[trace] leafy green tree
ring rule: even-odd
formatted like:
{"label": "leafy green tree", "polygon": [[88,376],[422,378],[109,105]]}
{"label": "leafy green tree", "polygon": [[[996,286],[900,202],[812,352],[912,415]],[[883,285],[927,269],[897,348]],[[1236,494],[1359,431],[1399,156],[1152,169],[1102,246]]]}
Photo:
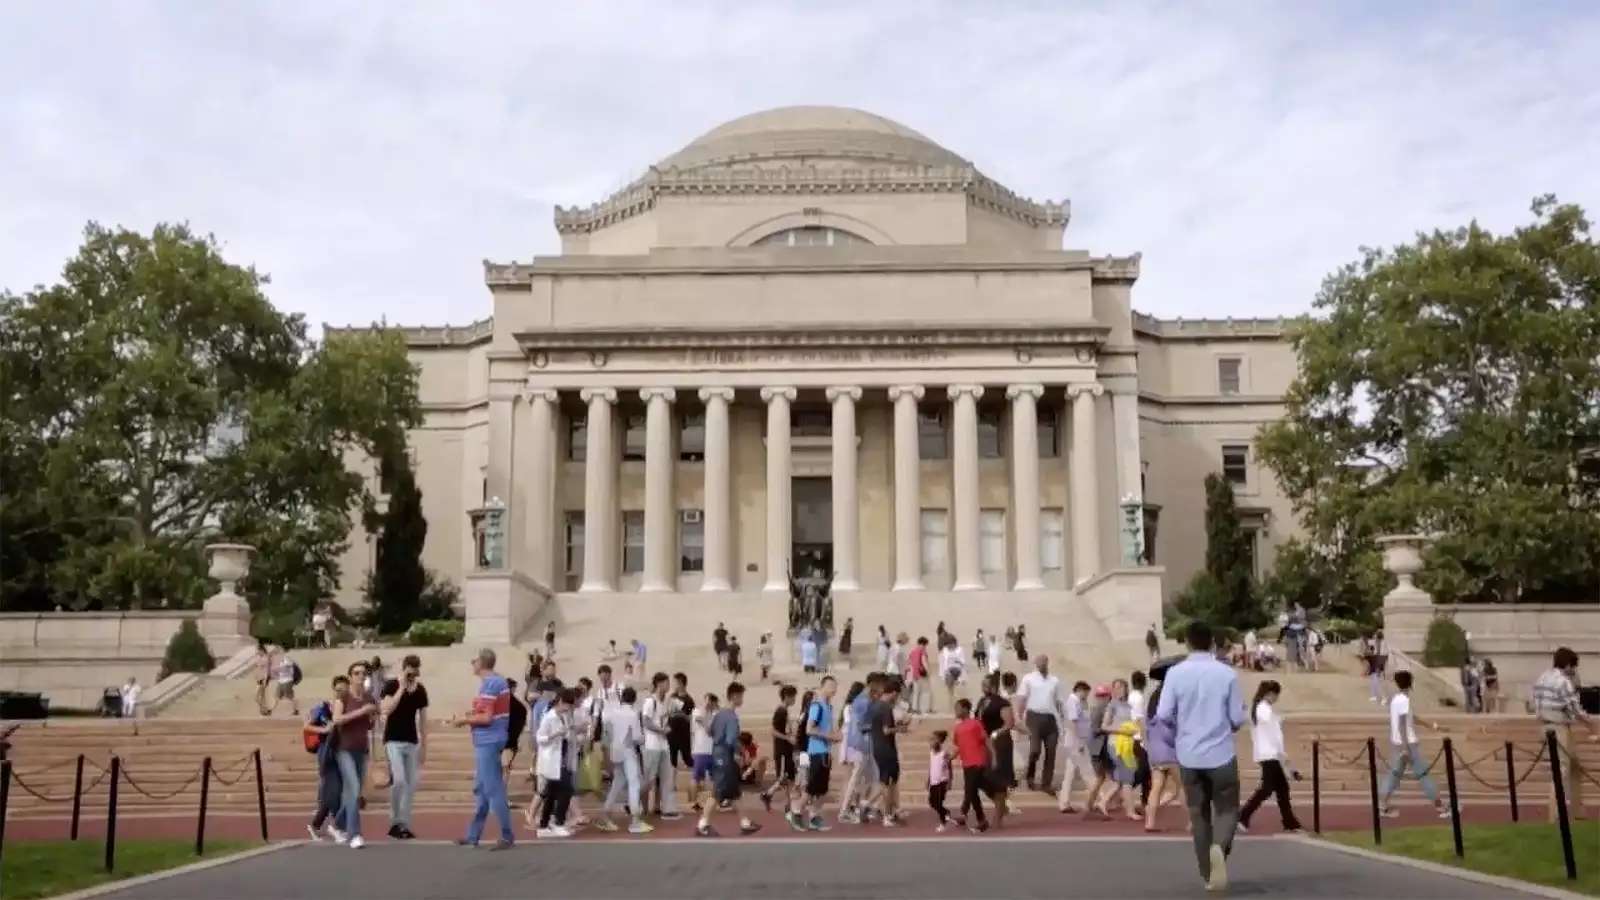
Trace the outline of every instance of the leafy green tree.
{"label": "leafy green tree", "polygon": [[375,610],[380,631],[390,633],[405,631],[422,613],[423,595],[429,584],[429,576],[422,565],[421,558],[428,527],[422,511],[422,500],[407,453],[403,450],[391,454],[383,466],[389,490],[387,508],[368,526],[377,525],[377,555],[375,567],[367,586],[369,603]]}
{"label": "leafy green tree", "polygon": [[1422,583],[1442,599],[1534,599],[1594,595],[1600,574],[1600,252],[1581,209],[1544,197],[1532,204],[1534,222],[1507,235],[1495,235],[1477,225],[1419,235],[1414,242],[1385,250],[1365,249],[1360,260],[1327,277],[1315,302],[1316,316],[1299,324],[1293,336],[1301,371],[1287,395],[1287,417],[1262,429],[1260,456],[1274,471],[1316,546],[1342,546],[1352,562],[1373,553],[1373,536],[1416,530],[1436,535]]}
{"label": "leafy green tree", "polygon": [[279,313],[264,295],[265,276],[225,260],[217,243],[180,225],[159,225],[148,235],[91,224],[57,284],[0,296],[0,470],[6,488],[0,518],[0,607],[36,609],[55,602],[76,608],[191,605],[209,592],[200,547],[221,535],[259,547],[247,588],[252,600],[301,606],[330,593],[353,516],[372,503],[363,475],[350,470],[346,460],[377,457],[403,440],[404,429],[418,422],[415,375],[398,336],[374,333],[318,345],[308,340],[302,317]]}
{"label": "leafy green tree", "polygon": [[1308,609],[1318,610],[1324,618],[1339,618],[1370,627],[1377,624],[1378,601],[1391,585],[1392,579],[1382,567],[1381,555],[1369,544],[1352,548],[1347,545],[1319,545],[1291,538],[1278,546],[1273,567],[1261,584],[1261,595],[1270,608],[1288,608],[1297,603]]}
{"label": "leafy green tree", "polygon": [[1239,629],[1254,627],[1265,622],[1265,615],[1256,594],[1251,567],[1249,540],[1241,524],[1231,483],[1226,478],[1214,473],[1205,478],[1206,501],[1205,522],[1207,539],[1204,569],[1195,576],[1177,598],[1177,611],[1187,619],[1203,619],[1217,626]]}

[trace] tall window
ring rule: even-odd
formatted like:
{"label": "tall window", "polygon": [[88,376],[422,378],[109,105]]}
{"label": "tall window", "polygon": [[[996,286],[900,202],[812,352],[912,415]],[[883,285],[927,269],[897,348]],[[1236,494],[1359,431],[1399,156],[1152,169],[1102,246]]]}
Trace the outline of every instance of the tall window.
{"label": "tall window", "polygon": [[1006,569],[1006,552],[1005,513],[1003,509],[981,509],[979,525],[980,537],[980,570],[983,575],[1005,574]]}
{"label": "tall window", "polygon": [[643,511],[630,510],[623,512],[623,541],[622,552],[623,572],[628,573],[641,573],[644,567],[644,520]]}
{"label": "tall window", "polygon": [[1259,577],[1258,561],[1259,529],[1254,527],[1244,527],[1245,547],[1249,571],[1253,577]]}
{"label": "tall window", "polygon": [[679,451],[680,461],[703,461],[705,450],[705,417],[703,412],[692,412],[684,415],[681,420],[680,428]]}
{"label": "tall window", "polygon": [[758,246],[814,247],[825,246],[829,247],[855,245],[864,245],[872,243],[853,233],[840,229],[822,226],[806,226],[780,231],[762,238],[754,243]]}
{"label": "tall window", "polygon": [[948,431],[943,410],[919,410],[918,419],[918,438],[919,458],[923,460],[940,460],[947,459],[949,455],[948,440]]}
{"label": "tall window", "polygon": [[983,407],[978,410],[977,421],[977,438],[979,458],[1002,458],[1004,447],[1001,409],[994,407]]}
{"label": "tall window", "polygon": [[1218,359],[1218,375],[1219,393],[1223,395],[1238,395],[1241,391],[1241,381],[1242,359],[1234,357],[1225,357]]}
{"label": "tall window", "polygon": [[1222,467],[1225,478],[1236,487],[1248,487],[1248,445],[1223,445],[1222,450]]}
{"label": "tall window", "polygon": [[646,425],[646,416],[640,413],[626,415],[625,424],[625,433],[623,459],[630,461],[641,461],[645,459],[647,438]]}
{"label": "tall window", "polygon": [[680,512],[679,542],[680,572],[702,572],[704,567],[704,527],[702,510],[690,509]]}
{"label": "tall window", "polygon": [[1049,508],[1040,510],[1040,551],[1039,556],[1042,573],[1061,573],[1064,569],[1064,517],[1063,510],[1058,508]]}
{"label": "tall window", "polygon": [[814,408],[800,408],[792,410],[792,421],[791,434],[799,436],[830,436],[832,431],[831,410]]}
{"label": "tall window", "polygon": [[948,514],[946,509],[922,509],[920,514],[922,571],[923,576],[941,575],[948,570]]}
{"label": "tall window", "polygon": [[1057,408],[1053,405],[1040,405],[1037,410],[1037,431],[1040,456],[1046,458],[1059,457],[1061,448],[1061,440],[1060,416]]}
{"label": "tall window", "polygon": [[574,590],[580,585],[583,572],[584,544],[584,511],[566,511],[564,526],[565,556],[565,570],[569,590]]}
{"label": "tall window", "polygon": [[583,462],[586,458],[587,434],[587,423],[583,418],[569,417],[567,421],[567,460],[575,462]]}

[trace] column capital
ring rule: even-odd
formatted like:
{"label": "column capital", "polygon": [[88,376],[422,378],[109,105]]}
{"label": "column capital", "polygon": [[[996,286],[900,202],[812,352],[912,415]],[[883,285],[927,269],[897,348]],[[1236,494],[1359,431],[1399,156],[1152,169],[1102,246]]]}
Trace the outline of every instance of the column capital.
{"label": "column capital", "polygon": [[903,396],[909,396],[916,400],[920,401],[925,395],[925,390],[923,386],[919,385],[896,385],[888,387],[888,396],[891,401],[896,401]]}
{"label": "column capital", "polygon": [[541,399],[553,403],[559,399],[559,393],[555,388],[528,386],[524,387],[521,395],[524,402],[529,403],[537,399]]}
{"label": "column capital", "polygon": [[1010,384],[1006,390],[1006,397],[1013,400],[1022,395],[1030,395],[1036,400],[1042,397],[1044,390],[1044,385],[1036,383]]}
{"label": "column capital", "polygon": [[1089,383],[1076,383],[1067,385],[1066,392],[1068,397],[1076,398],[1086,394],[1092,397],[1100,397],[1104,392],[1104,386],[1097,382]]}
{"label": "column capital", "polygon": [[969,393],[975,401],[982,398],[984,394],[984,386],[975,384],[952,384],[947,387],[947,396],[952,402]]}
{"label": "column capital", "polygon": [[580,398],[585,404],[589,404],[596,400],[600,400],[614,405],[617,401],[618,397],[615,388],[603,387],[592,387],[580,389]]}
{"label": "column capital", "polygon": [[847,397],[852,401],[859,401],[863,393],[862,388],[858,386],[831,386],[826,389],[825,394],[827,399],[830,403],[835,401],[842,397]]}
{"label": "column capital", "polygon": [[665,400],[669,403],[675,402],[676,396],[676,390],[671,387],[663,387],[653,386],[639,389],[639,395],[642,401],[649,403],[651,400],[659,397]]}
{"label": "column capital", "polygon": [[719,399],[731,403],[734,398],[734,388],[726,386],[709,386],[698,389],[698,397],[704,403],[708,403],[713,399]]}
{"label": "column capital", "polygon": [[792,386],[768,386],[760,389],[760,396],[763,401],[770,403],[775,399],[780,397],[792,403],[797,397],[797,389]]}

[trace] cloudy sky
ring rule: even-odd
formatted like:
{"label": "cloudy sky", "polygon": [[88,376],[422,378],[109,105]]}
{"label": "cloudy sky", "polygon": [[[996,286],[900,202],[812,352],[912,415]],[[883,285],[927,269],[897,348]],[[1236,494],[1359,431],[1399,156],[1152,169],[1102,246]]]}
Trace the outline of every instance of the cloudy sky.
{"label": "cloudy sky", "polygon": [[271,273],[273,301],[316,322],[464,323],[489,312],[480,264],[556,252],[551,207],[593,202],[717,123],[758,109],[799,103],[858,106],[918,128],[1021,194],[1073,201],[1066,245],[1102,253],[1145,252],[1136,305],[1163,316],[1278,315],[1306,310],[1322,276],[1365,245],[1395,243],[1419,229],[1476,219],[1498,229],[1524,222],[1531,197],[1548,191],[1600,211],[1600,6],[1591,2],[1502,4],[1360,2],[1141,6],[1070,3],[501,3],[21,2],[0,6],[0,287],[19,291],[54,279],[88,219],[143,229],[177,219],[218,236],[230,257]]}

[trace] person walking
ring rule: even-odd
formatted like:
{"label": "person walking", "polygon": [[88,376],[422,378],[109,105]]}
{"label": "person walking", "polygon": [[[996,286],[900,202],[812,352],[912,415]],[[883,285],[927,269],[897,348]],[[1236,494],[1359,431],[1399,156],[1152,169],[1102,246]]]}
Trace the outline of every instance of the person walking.
{"label": "person walking", "polygon": [[957,688],[965,676],[965,662],[961,646],[954,635],[950,635],[939,655],[939,666],[940,674],[947,691],[947,698],[953,711],[955,705]]}
{"label": "person walking", "polygon": [[665,672],[658,672],[652,678],[650,695],[646,697],[641,708],[641,722],[643,727],[642,778],[646,796],[653,795],[655,809],[663,820],[672,821],[679,819],[674,769],[670,751],[671,729],[669,720],[671,713],[671,701],[668,695],[669,678]]}
{"label": "person walking", "polygon": [[840,739],[835,723],[832,703],[838,685],[833,676],[824,676],[816,693],[804,712],[805,750],[808,759],[804,797],[800,809],[800,818],[806,822],[808,830],[820,832],[830,830],[822,814],[831,776],[832,748]]}
{"label": "person walking", "polygon": [[[1022,679],[1020,689],[1025,716],[1025,723],[1030,737],[1026,777],[1028,789],[1049,791],[1053,781],[1057,745],[1060,737],[1060,723],[1064,707],[1059,678],[1049,673],[1049,656],[1041,654],[1034,659],[1035,669]],[[1044,758],[1042,780],[1036,780],[1037,768],[1041,754]]]}
{"label": "person walking", "polygon": [[1214,656],[1212,628],[1202,620],[1190,623],[1185,637],[1191,654],[1167,672],[1155,718],[1174,729],[1180,776],[1187,802],[1199,872],[1209,891],[1220,892],[1227,888],[1227,857],[1231,850],[1237,824],[1239,804],[1239,782],[1233,735],[1244,725],[1245,715],[1237,673]]}
{"label": "person walking", "polygon": [[[1380,790],[1380,802],[1383,816],[1394,818],[1399,812],[1391,807],[1390,800],[1409,767],[1414,772],[1425,795],[1433,804],[1440,818],[1448,818],[1449,814],[1425,766],[1415,727],[1420,720],[1412,711],[1410,693],[1413,683],[1411,672],[1402,670],[1394,675],[1396,691],[1389,704],[1391,751],[1391,765]],[[1424,723],[1437,732],[1438,723]]]}
{"label": "person walking", "polygon": [[1159,705],[1161,688],[1158,684],[1147,704],[1146,750],[1151,773],[1150,789],[1146,798],[1144,816],[1144,831],[1152,833],[1160,832],[1157,819],[1159,809],[1182,795],[1176,751],[1174,730],[1170,724],[1156,719],[1154,713]]}
{"label": "person walking", "polygon": [[981,794],[988,785],[988,772],[990,760],[990,739],[981,722],[972,716],[972,702],[962,697],[955,705],[956,726],[953,739],[963,776],[963,798],[957,822],[972,818],[967,827],[975,834],[987,831],[989,826],[982,806]]}
{"label": "person walking", "polygon": [[871,752],[878,775],[878,785],[872,796],[864,804],[864,808],[878,803],[884,827],[898,827],[902,822],[899,791],[900,767],[896,735],[907,730],[905,724],[898,720],[895,708],[901,686],[901,680],[895,676],[886,676],[879,698],[870,707],[867,715]]}
{"label": "person walking", "polygon": [[1151,624],[1147,630],[1144,640],[1151,662],[1154,663],[1159,659],[1160,651],[1160,642],[1155,624]]}
{"label": "person walking", "polygon": [[1261,770],[1261,782],[1239,812],[1238,831],[1249,833],[1249,820],[1268,797],[1275,797],[1285,833],[1298,833],[1302,828],[1291,806],[1289,776],[1298,781],[1301,774],[1290,765],[1287,757],[1281,719],[1276,711],[1275,706],[1281,694],[1281,685],[1275,680],[1263,680],[1258,687],[1251,709],[1253,755]]}
{"label": "person walking", "polygon": [[687,686],[687,674],[678,671],[673,677],[673,691],[670,697],[668,727],[669,761],[676,768],[689,769],[693,766],[692,751],[691,718],[696,707],[695,701]]}
{"label": "person walking", "polygon": [[[337,729],[331,724],[333,716],[333,702],[318,702],[311,708],[303,728],[303,739],[308,750],[316,754],[318,779],[317,784],[317,802],[314,814],[307,827],[311,842],[320,842],[324,829],[328,837],[336,843],[347,843],[349,839],[338,827],[338,815],[342,801],[342,783],[336,756],[337,740]],[[345,674],[333,677],[331,685],[335,700],[342,700],[347,696],[350,680]]]}
{"label": "person walking", "polygon": [[564,688],[557,692],[554,704],[546,710],[536,726],[536,773],[545,786],[545,796],[535,837],[546,839],[571,837],[573,833],[566,825],[574,789],[574,783],[578,760],[578,749],[585,736],[575,726],[573,711],[579,699],[576,690]]}
{"label": "person walking", "polygon": [[1026,637],[1025,626],[1019,624],[1016,628],[1013,640],[1013,646],[1019,663],[1027,664],[1029,658],[1026,647]]}
{"label": "person walking", "polygon": [[989,645],[985,637],[984,630],[979,627],[976,631],[972,647],[972,657],[975,668],[982,672],[987,671]]}
{"label": "person walking", "polygon": [[364,670],[358,662],[349,678],[349,688],[343,696],[335,698],[330,725],[337,730],[336,760],[340,775],[342,794],[338,821],[343,824],[349,848],[360,849],[366,845],[361,832],[360,810],[361,794],[365,781],[373,721],[378,712],[378,705],[366,690]]}
{"label": "person walking", "polygon": [[643,731],[639,714],[634,705],[637,698],[637,692],[630,686],[622,689],[619,703],[606,710],[603,719],[603,738],[612,773],[611,786],[594,826],[603,832],[614,832],[618,829],[611,817],[612,812],[626,799],[631,821],[628,831],[634,834],[647,834],[655,829],[644,821],[644,810],[641,804],[642,792],[639,749],[643,739]]}
{"label": "person walking", "polygon": [[1091,720],[1089,706],[1090,684],[1080,680],[1075,683],[1065,702],[1065,724],[1062,729],[1063,775],[1058,796],[1058,811],[1066,815],[1080,811],[1071,803],[1073,784],[1081,780],[1086,791],[1084,805],[1085,810],[1092,809],[1095,801],[1091,787],[1097,783],[1090,755],[1090,745],[1094,735],[1094,724]]}
{"label": "person walking", "polygon": [[403,659],[400,678],[384,685],[380,706],[383,718],[383,743],[390,771],[391,826],[388,833],[391,838],[405,840],[416,837],[410,829],[412,807],[421,768],[425,761],[426,713],[429,703],[427,690],[420,680],[420,657],[412,653]]}
{"label": "person walking", "polygon": [[853,662],[852,652],[853,634],[853,618],[847,618],[841,633],[838,645],[838,651],[843,664],[847,669]]}
{"label": "person walking", "polygon": [[892,648],[892,642],[885,626],[880,623],[878,630],[876,660],[876,671],[888,672],[890,664],[890,656]]}
{"label": "person walking", "polygon": [[838,821],[847,824],[860,824],[858,795],[874,782],[876,775],[871,769],[870,749],[864,723],[867,711],[876,691],[875,685],[880,677],[880,673],[869,673],[866,682],[853,682],[844,699],[840,723],[840,735],[844,748],[841,755],[843,761],[851,770],[839,800]]}
{"label": "person walking", "polygon": [[990,760],[989,769],[982,780],[995,806],[995,828],[1000,827],[1008,810],[1008,795],[1016,781],[1013,733],[1018,729],[1013,704],[1000,693],[1002,677],[990,676],[984,680],[984,692],[974,712],[987,736]]}
{"label": "person walking", "polygon": [[[1562,756],[1563,783],[1570,817],[1579,820],[1586,818],[1583,796],[1583,782],[1586,776],[1575,741],[1574,725],[1581,724],[1588,730],[1590,741],[1600,741],[1600,725],[1580,707],[1577,685],[1578,654],[1567,646],[1554,651],[1551,668],[1536,678],[1532,691],[1534,711],[1546,734],[1555,736]],[[1548,809],[1549,821],[1556,822],[1558,811],[1552,779],[1551,798]]]}
{"label": "person walking", "polygon": [[1000,645],[1000,638],[992,633],[987,638],[988,642],[986,650],[986,672],[991,675],[998,674],[1001,670],[1003,662],[1003,652]]}
{"label": "person walking", "polygon": [[489,814],[493,812],[500,826],[500,837],[492,850],[506,850],[515,844],[501,760],[509,731],[511,691],[507,680],[495,671],[496,655],[491,648],[481,648],[471,662],[473,674],[481,680],[469,714],[453,716],[448,723],[453,727],[469,727],[474,756],[474,785],[475,809],[465,837],[457,841],[458,845],[474,847],[478,845]]}
{"label": "person walking", "polygon": [[919,636],[907,659],[907,675],[910,685],[910,712],[914,715],[925,712],[932,715],[934,705],[931,689],[931,679],[929,673],[932,661],[929,657],[929,643],[927,637]]}
{"label": "person walking", "polygon": [[705,803],[696,830],[696,836],[710,838],[719,836],[710,823],[713,815],[719,807],[725,807],[739,817],[740,833],[746,835],[760,831],[760,826],[749,819],[741,804],[740,725],[738,711],[744,700],[745,688],[741,683],[734,681],[728,685],[726,693],[727,705],[719,709],[712,718],[709,730],[712,741],[714,796],[710,802]]}
{"label": "person walking", "polygon": [[791,683],[779,687],[778,703],[771,720],[772,744],[772,755],[774,771],[774,782],[758,794],[767,811],[771,813],[773,797],[781,790],[784,794],[784,808],[786,817],[791,814],[792,794],[797,776],[797,769],[795,757],[795,725],[790,712],[796,701],[797,690]]}

